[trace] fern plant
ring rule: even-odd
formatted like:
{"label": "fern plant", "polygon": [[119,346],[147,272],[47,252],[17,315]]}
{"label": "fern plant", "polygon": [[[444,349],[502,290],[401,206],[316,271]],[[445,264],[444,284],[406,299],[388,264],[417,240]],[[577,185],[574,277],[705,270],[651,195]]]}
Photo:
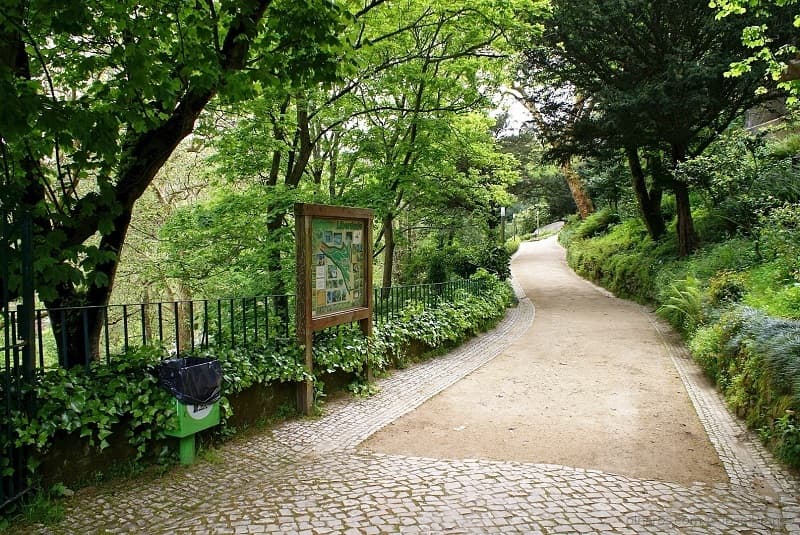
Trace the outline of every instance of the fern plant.
{"label": "fern plant", "polygon": [[684,334],[688,336],[694,333],[701,324],[703,315],[703,294],[697,279],[689,276],[687,279],[677,281],[670,286],[665,303],[660,306],[656,312]]}

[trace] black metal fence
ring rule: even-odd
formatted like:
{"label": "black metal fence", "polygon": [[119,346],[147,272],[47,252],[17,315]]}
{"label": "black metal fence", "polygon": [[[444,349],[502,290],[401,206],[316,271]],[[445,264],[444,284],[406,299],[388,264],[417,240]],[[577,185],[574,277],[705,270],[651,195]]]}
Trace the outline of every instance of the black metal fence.
{"label": "black metal fence", "polygon": [[[33,380],[33,349],[34,345],[32,317],[33,303],[32,270],[32,220],[29,212],[23,213],[14,221],[7,213],[0,211],[0,295],[0,353],[3,359],[0,381],[0,471],[0,509],[18,499],[31,488],[27,468],[27,450],[14,445],[16,434],[10,415],[29,409],[29,401],[26,397],[26,388]],[[9,306],[12,300],[10,285],[13,267],[14,274],[22,280],[21,288],[15,290],[16,309],[11,311]]]}
{"label": "black metal fence", "polygon": [[[0,383],[0,454],[0,509],[13,502],[30,489],[26,449],[14,447],[15,430],[11,426],[10,415],[25,409],[29,401],[21,394],[35,378],[35,368],[46,369],[76,362],[75,356],[64,353],[71,347],[86,347],[77,360],[89,369],[92,362],[108,362],[112,357],[142,346],[160,347],[167,354],[176,355],[200,348],[218,347],[257,347],[279,339],[294,339],[295,299],[293,295],[270,295],[257,297],[126,304],[102,307],[100,336],[90,343],[90,318],[96,310],[86,307],[43,310],[24,307],[26,300],[9,294],[9,258],[20,258],[19,251],[8,248],[23,248],[21,239],[10,244],[7,222],[3,217],[0,265],[2,280],[2,313],[0,317],[0,353],[5,360]],[[485,281],[461,280],[435,284],[422,284],[374,289],[374,324],[383,324],[399,317],[410,304],[433,308],[444,301],[455,301],[467,295],[478,295],[487,290]],[[83,318],[83,329],[77,329],[80,344],[68,339],[67,331],[52,328],[54,323],[64,324],[68,314]],[[28,294],[32,304],[32,288],[26,288],[21,294]]]}
{"label": "black metal fence", "polygon": [[[80,357],[87,369],[94,359],[109,361],[112,355],[124,353],[136,347],[149,346],[162,347],[168,355],[176,355],[197,349],[213,347],[253,347],[265,344],[272,339],[291,336],[294,313],[294,295],[267,295],[258,297],[192,300],[125,304],[100,307],[70,307],[36,311],[35,324],[38,368],[46,368],[76,361],[67,354],[68,348],[76,346],[86,348]],[[80,332],[84,338],[81,344],[71,344],[67,330],[53,330],[53,322],[64,324],[66,316],[76,314],[82,318],[83,328]],[[100,308],[101,327],[99,338],[94,342],[89,341],[91,310]]]}
{"label": "black metal fence", "polygon": [[482,280],[456,280],[442,283],[435,283],[387,287],[374,289],[374,297],[373,320],[375,324],[381,324],[397,317],[408,306],[414,304],[425,306],[435,306],[442,301],[454,301],[459,297],[467,294],[478,295],[485,291],[486,282]]}
{"label": "black metal fence", "polygon": [[[36,309],[34,320],[36,367],[44,369],[81,361],[87,368],[96,360],[110,361],[111,357],[141,346],[162,347],[166,354],[173,355],[210,347],[227,348],[263,346],[275,339],[293,339],[295,332],[295,297],[291,295],[268,295],[255,297],[122,304],[100,307],[101,327],[99,337],[90,344],[90,312],[97,307],[76,307],[46,310]],[[377,325],[395,319],[408,306],[414,304],[426,307],[436,306],[440,301],[452,301],[463,295],[478,295],[485,290],[485,280],[458,280],[442,283],[409,285],[375,289],[373,322]],[[71,343],[67,330],[53,330],[53,323],[64,324],[67,315],[77,315],[82,318],[83,326],[77,333],[84,338],[80,344]],[[66,354],[73,347],[83,347],[83,354],[78,356]],[[11,325],[17,321],[17,311],[9,311],[8,315]]]}

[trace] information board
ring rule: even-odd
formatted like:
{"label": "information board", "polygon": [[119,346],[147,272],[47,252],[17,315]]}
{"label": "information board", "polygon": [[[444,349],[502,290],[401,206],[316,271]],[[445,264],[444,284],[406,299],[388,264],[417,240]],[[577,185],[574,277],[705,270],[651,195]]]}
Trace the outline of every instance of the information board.
{"label": "information board", "polygon": [[[313,373],[313,332],[341,324],[357,322],[364,335],[370,336],[372,331],[372,225],[374,212],[370,209],[297,203],[295,208],[296,255],[297,277],[296,313],[298,342],[304,349],[304,362],[309,373]],[[313,406],[314,384],[310,379],[298,384],[298,408],[305,414],[310,414]],[[365,354],[365,368],[368,378],[370,373],[366,364]]]}
{"label": "information board", "polygon": [[311,252],[309,260],[314,281],[311,296],[311,313],[312,317],[365,307],[364,246],[364,239],[366,235],[366,223],[362,220],[346,220],[323,218],[311,218]]}

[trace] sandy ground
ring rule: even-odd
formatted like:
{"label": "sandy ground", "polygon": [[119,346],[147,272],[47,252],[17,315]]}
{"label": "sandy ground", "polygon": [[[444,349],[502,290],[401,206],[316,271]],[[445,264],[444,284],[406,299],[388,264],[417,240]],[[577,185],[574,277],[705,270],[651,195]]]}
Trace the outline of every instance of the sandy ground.
{"label": "sandy ground", "polygon": [[556,464],[604,471],[636,477],[683,483],[728,481],[721,464],[702,427],[658,333],[653,328],[642,306],[609,296],[583,281],[566,266],[564,250],[552,238],[538,242],[524,243],[511,265],[513,274],[537,308],[533,326],[502,355],[405,416],[376,433],[360,447],[379,452],[438,458],[475,458]]}

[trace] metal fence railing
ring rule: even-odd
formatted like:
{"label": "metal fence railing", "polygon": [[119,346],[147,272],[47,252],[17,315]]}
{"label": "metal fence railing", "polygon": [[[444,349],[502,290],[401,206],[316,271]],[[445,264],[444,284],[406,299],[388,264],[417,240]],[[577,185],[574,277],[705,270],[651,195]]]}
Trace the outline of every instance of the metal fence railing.
{"label": "metal fence railing", "polygon": [[[270,339],[290,337],[294,313],[294,295],[268,295],[258,297],[190,300],[170,302],[158,302],[111,305],[103,307],[74,307],[36,310],[35,321],[37,367],[46,368],[73,363],[77,360],[88,367],[91,362],[98,359],[109,361],[113,355],[123,353],[137,347],[146,346],[162,347],[168,354],[175,355],[189,351],[212,347],[253,347],[267,343]],[[99,336],[94,342],[90,342],[90,319],[98,310],[101,324]],[[59,328],[71,319],[79,325],[78,329]],[[76,347],[80,348],[81,355],[68,355]],[[75,344],[75,335],[84,338]]]}
{"label": "metal fence railing", "polygon": [[[295,332],[295,295],[268,295],[255,297],[122,304],[103,307],[75,307],[36,310],[34,319],[36,367],[41,369],[78,363],[88,367],[95,360],[109,361],[114,356],[142,346],[162,347],[167,354],[174,355],[208,347],[229,348],[262,346],[275,339],[293,339]],[[444,301],[453,301],[467,295],[478,295],[486,289],[485,281],[457,280],[442,283],[407,285],[374,289],[373,322],[378,325],[397,318],[406,307],[413,304],[430,307]],[[99,333],[90,343],[91,319],[98,311],[101,324]],[[17,311],[7,311],[8,325],[16,325]],[[58,328],[71,319],[72,329]],[[77,347],[80,355],[68,354]]]}
{"label": "metal fence railing", "polygon": [[469,294],[478,295],[486,289],[486,282],[482,280],[455,280],[442,283],[434,283],[374,288],[374,295],[373,320],[375,324],[384,323],[399,316],[405,307],[412,304],[422,305],[426,307],[433,306],[442,301],[452,302],[460,296]]}
{"label": "metal fence railing", "polygon": [[[33,326],[31,321],[33,300],[32,272],[33,268],[32,217],[30,210],[17,215],[16,221],[0,205],[0,510],[17,500],[31,490],[31,481],[27,476],[28,448],[15,445],[16,430],[11,419],[13,414],[31,410],[30,396],[26,395],[27,387],[34,380],[32,351],[33,345]],[[14,270],[23,278],[20,295],[12,297],[9,281]],[[13,300],[19,308],[12,313],[9,304]]]}

